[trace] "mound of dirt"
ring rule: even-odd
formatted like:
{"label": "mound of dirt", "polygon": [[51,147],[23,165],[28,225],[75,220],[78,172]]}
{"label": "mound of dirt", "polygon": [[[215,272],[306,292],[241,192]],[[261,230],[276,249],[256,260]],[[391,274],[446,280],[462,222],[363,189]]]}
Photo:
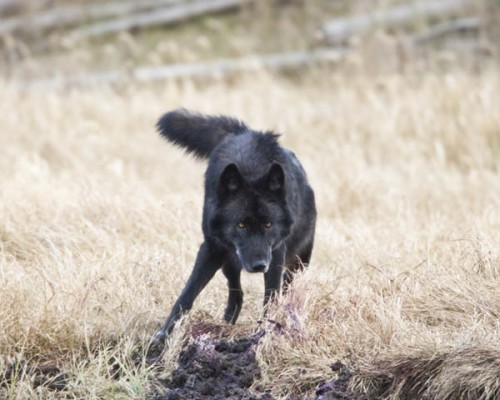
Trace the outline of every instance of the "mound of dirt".
{"label": "mound of dirt", "polygon": [[[181,352],[178,361],[178,368],[174,370],[170,378],[162,382],[167,389],[166,393],[152,398],[152,400],[209,400],[213,399],[242,400],[275,400],[267,389],[261,386],[250,389],[255,380],[260,379],[260,368],[255,357],[256,349],[260,340],[265,334],[264,329],[253,335],[233,340],[215,339],[208,334],[203,334],[192,339]],[[332,365],[332,370],[338,375],[337,379],[326,382],[318,387],[315,398],[294,397],[287,400],[359,400],[348,389],[348,384],[351,374],[347,368],[341,362],[337,362]]]}
{"label": "mound of dirt", "polygon": [[250,393],[249,389],[253,382],[260,377],[260,369],[255,357],[255,349],[264,332],[263,331],[251,336],[231,341],[223,339],[215,339],[206,334],[194,338],[180,354],[177,369],[173,371],[171,378],[164,382],[168,389],[167,393],[153,400],[200,400],[215,399],[274,400],[269,394],[264,393],[260,394]]}

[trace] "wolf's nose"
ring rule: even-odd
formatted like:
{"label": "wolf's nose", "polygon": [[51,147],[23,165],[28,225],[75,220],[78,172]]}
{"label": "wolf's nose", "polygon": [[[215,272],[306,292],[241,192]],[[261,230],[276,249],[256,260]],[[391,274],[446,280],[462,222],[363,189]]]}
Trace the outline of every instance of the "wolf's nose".
{"label": "wolf's nose", "polygon": [[251,272],[265,272],[267,269],[267,265],[263,263],[256,263],[258,264],[254,264],[251,268]]}

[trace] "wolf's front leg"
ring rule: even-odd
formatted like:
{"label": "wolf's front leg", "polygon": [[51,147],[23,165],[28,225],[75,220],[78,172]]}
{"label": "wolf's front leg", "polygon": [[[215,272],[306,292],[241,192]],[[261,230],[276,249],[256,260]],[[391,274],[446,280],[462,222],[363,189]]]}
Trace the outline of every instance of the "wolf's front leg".
{"label": "wolf's front leg", "polygon": [[222,256],[221,252],[213,249],[206,242],[201,245],[199,250],[193,270],[181,294],[171,310],[170,314],[162,328],[156,332],[154,339],[159,342],[164,342],[166,337],[172,330],[175,324],[182,314],[190,310],[194,301],[206,285],[213,277],[222,264]]}
{"label": "wolf's front leg", "polygon": [[235,265],[233,261],[228,261],[223,268],[223,272],[228,281],[228,291],[229,289],[228,301],[224,316],[225,321],[230,323],[235,324],[241,310],[243,302],[243,294],[241,286],[240,277],[241,271],[240,267]]}
{"label": "wolf's front leg", "polygon": [[271,264],[269,269],[264,275],[265,285],[265,289],[264,306],[266,307],[270,300],[280,292],[282,284],[283,276],[283,270],[285,258],[285,250],[286,248],[284,242],[281,245],[273,250]]}

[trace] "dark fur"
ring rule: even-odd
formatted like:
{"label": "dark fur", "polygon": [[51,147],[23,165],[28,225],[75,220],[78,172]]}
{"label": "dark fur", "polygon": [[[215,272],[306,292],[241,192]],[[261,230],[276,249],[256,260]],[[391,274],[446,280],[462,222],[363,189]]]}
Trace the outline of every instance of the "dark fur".
{"label": "dark fur", "polygon": [[278,134],[253,131],[236,119],[220,116],[205,116],[182,109],[167,113],[158,121],[157,128],[163,137],[201,158],[210,158],[205,175],[205,196],[202,227],[204,236],[191,276],[164,325],[156,335],[157,340],[163,341],[183,312],[190,310],[195,299],[220,268],[228,280],[229,296],[225,316],[226,321],[235,323],[244,300],[240,282],[240,274],[242,269],[252,272],[264,272],[265,290],[265,305],[274,294],[290,285],[293,273],[309,262],[313,245],[316,216],[314,193],[308,184],[305,172],[294,154],[278,144]]}

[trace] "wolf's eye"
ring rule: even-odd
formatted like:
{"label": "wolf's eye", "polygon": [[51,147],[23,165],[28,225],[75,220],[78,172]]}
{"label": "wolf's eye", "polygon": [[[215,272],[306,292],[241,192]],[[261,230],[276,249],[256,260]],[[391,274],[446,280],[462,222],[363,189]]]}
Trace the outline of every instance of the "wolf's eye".
{"label": "wolf's eye", "polygon": [[237,224],[238,228],[242,229],[246,227],[245,223],[244,222],[240,222]]}
{"label": "wolf's eye", "polygon": [[267,228],[271,228],[272,226],[272,222],[268,221],[264,223],[264,226]]}

